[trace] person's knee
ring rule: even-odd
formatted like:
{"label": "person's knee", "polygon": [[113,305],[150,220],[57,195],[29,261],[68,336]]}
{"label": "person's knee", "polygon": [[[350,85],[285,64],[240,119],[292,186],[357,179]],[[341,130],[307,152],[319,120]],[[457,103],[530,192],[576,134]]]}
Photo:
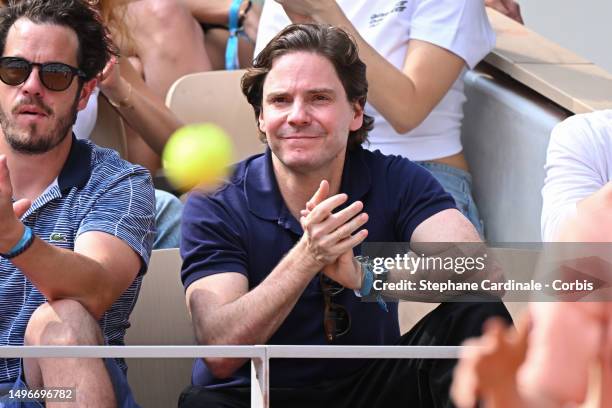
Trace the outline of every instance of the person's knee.
{"label": "person's knee", "polygon": [[44,303],[37,308],[29,319],[24,338],[25,344],[30,345],[92,345],[101,344],[103,340],[97,323],[91,315],[78,301],[67,299]]}
{"label": "person's knee", "polygon": [[133,11],[139,21],[138,26],[143,30],[142,34],[147,36],[151,39],[156,39],[165,38],[169,30],[175,30],[181,27],[190,27],[197,22],[189,10],[183,5],[175,0],[146,0],[139,3],[139,7]]}
{"label": "person's knee", "polygon": [[150,8],[153,17],[155,17],[157,22],[172,21],[186,21],[186,18],[190,20],[193,18],[191,12],[180,1],[172,0],[148,0],[151,4]]}

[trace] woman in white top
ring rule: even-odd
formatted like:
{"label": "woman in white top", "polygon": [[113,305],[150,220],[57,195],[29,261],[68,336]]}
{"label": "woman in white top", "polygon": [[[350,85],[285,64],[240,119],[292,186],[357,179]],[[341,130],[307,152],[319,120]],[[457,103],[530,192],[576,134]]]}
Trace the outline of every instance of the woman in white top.
{"label": "woman in white top", "polygon": [[256,55],[280,29],[291,23],[314,22],[340,26],[352,34],[359,46],[361,59],[366,63],[369,86],[367,113],[375,118],[374,130],[369,133],[370,149],[380,149],[385,154],[401,155],[419,163],[431,171],[455,200],[459,209],[472,221],[482,235],[482,225],[471,195],[471,179],[463,153],[460,137],[461,123],[463,116],[462,106],[465,101],[463,77],[466,68],[472,68],[494,47],[495,37],[487,18],[482,0],[269,0],[264,5],[258,31]]}

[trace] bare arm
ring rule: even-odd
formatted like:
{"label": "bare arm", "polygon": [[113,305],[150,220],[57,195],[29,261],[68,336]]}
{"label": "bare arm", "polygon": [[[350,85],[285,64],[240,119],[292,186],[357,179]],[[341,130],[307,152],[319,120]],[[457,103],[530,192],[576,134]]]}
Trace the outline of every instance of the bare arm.
{"label": "bare arm", "polygon": [[161,155],[166,142],[171,134],[182,125],[176,116],[164,105],[164,101],[149,88],[126,58],[121,57],[116,67],[111,61],[103,73],[100,88],[104,95],[111,101],[120,105],[116,109],[122,117],[144,140],[157,154]]}
{"label": "bare arm", "polygon": [[417,246],[421,243],[442,242],[454,243],[455,242],[482,242],[477,231],[467,218],[458,209],[446,209],[435,214],[419,224],[415,229],[411,238],[411,246]]}
{"label": "bare arm", "polygon": [[[105,233],[92,231],[81,234],[75,242],[75,252],[54,246],[36,238],[30,248],[11,260],[16,267],[20,269],[47,299],[52,300],[69,298],[79,301],[97,320],[129,286],[137,275],[141,265],[140,257],[125,243],[120,239]],[[0,252],[7,253],[18,242],[24,231],[24,226],[18,218],[30,206],[24,199],[11,206],[12,191],[5,157],[0,157],[0,225],[4,226],[0,239]]]}
{"label": "bare arm", "polygon": [[369,85],[368,100],[387,120],[397,133],[406,133],[420,124],[440,101],[460,74],[465,64],[462,58],[445,49],[424,41],[411,39],[402,71],[396,68],[367,43],[344,14],[335,1],[329,0],[275,0],[282,4],[290,18],[295,22],[304,21],[304,18],[341,27],[350,33],[358,44],[360,57],[367,65],[367,78]]}
{"label": "bare arm", "polygon": [[[455,243],[481,243],[480,237],[471,223],[457,209],[448,209],[435,214],[424,221],[414,230],[410,244],[414,252],[428,255],[441,257],[465,255],[463,251],[473,251],[468,255],[476,257],[486,252],[485,245],[478,245],[458,247]],[[336,262],[327,265],[323,270],[330,278],[350,289],[359,289],[362,284],[362,275],[361,265],[354,261],[352,250],[346,252],[337,258]],[[413,276],[410,270],[390,268],[387,282],[400,282],[406,279],[412,280],[419,279],[429,273],[438,273],[434,276],[428,276],[431,280],[439,279],[446,280],[457,276],[454,272],[429,270],[424,268],[418,269],[418,274]],[[384,291],[385,295],[396,299],[438,301],[434,297],[435,293],[428,291],[421,293],[415,290],[406,292],[398,291]],[[498,279],[498,269],[485,269],[478,277],[486,276],[492,279]],[[439,299],[447,299],[447,294],[442,294]],[[434,248],[431,243],[441,243]],[[408,246],[404,249],[408,251]]]}
{"label": "bare arm", "polygon": [[[198,280],[188,287],[186,295],[194,326],[198,343],[207,345],[222,344],[265,344],[283,322],[294,306],[303,291],[320,268],[319,264],[305,252],[304,242],[300,241],[287,255],[261,284],[249,291],[246,277],[236,273],[225,273],[214,275]],[[211,358],[206,360],[209,367],[216,377],[223,378],[230,376],[234,371],[244,364],[245,359],[229,359]]]}
{"label": "bare arm", "polygon": [[140,258],[128,245],[118,238],[102,232],[87,232],[77,238],[74,252],[51,245],[37,238],[28,250],[13,259],[13,264],[20,269],[45,297],[50,300],[65,299],[73,299],[79,302],[98,320],[101,316],[128,287],[134,280],[140,268],[141,262]]}

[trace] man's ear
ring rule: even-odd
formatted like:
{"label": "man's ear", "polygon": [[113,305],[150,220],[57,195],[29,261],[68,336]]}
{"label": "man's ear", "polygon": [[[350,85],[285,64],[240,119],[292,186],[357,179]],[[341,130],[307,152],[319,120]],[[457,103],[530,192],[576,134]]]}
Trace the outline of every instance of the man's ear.
{"label": "man's ear", "polygon": [[84,82],[80,92],[78,104],[77,108],[79,111],[84,109],[87,105],[89,98],[96,87],[98,83],[97,77],[90,80],[85,82]]}
{"label": "man's ear", "polygon": [[363,124],[364,110],[364,109],[359,102],[354,102],[352,103],[353,107],[354,115],[349,127],[350,131],[355,131],[361,128]]}

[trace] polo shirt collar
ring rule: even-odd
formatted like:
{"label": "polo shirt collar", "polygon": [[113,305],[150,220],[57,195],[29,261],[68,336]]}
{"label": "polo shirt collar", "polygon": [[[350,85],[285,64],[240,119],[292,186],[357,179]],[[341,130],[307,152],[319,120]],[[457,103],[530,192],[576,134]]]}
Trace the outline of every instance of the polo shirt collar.
{"label": "polo shirt collar", "polygon": [[92,146],[86,142],[77,139],[73,133],[71,147],[67,158],[57,180],[59,188],[62,193],[74,187],[81,188],[85,186],[89,179],[92,171],[91,166]]}
{"label": "polo shirt collar", "polygon": [[251,161],[248,165],[245,176],[245,193],[249,210],[261,218],[271,220],[279,220],[284,204],[278,187],[273,169],[272,162],[271,150],[266,148],[265,154],[258,156]]}
{"label": "polo shirt collar", "polygon": [[365,158],[366,152],[360,145],[352,150],[347,151],[343,172],[340,191],[348,195],[347,206],[355,201],[360,200],[370,191],[371,185],[371,170]]}
{"label": "polo shirt collar", "polygon": [[[245,193],[249,210],[261,218],[271,220],[281,220],[289,213],[281,196],[273,169],[271,151],[268,147],[265,154],[254,158],[248,164],[245,176]],[[370,169],[364,157],[365,152],[361,146],[347,152],[343,172],[341,186],[341,192],[347,193],[349,204],[364,197],[371,188],[371,180]]]}

